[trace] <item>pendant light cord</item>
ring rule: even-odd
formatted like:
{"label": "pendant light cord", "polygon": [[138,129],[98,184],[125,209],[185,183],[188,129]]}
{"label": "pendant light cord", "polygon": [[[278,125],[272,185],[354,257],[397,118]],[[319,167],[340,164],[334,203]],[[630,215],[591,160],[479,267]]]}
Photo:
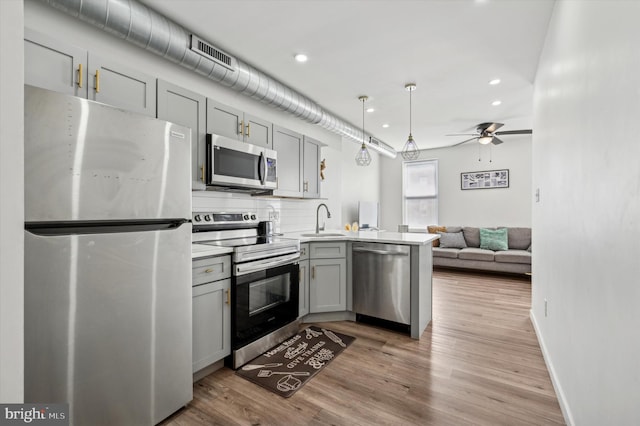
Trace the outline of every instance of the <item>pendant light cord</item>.
{"label": "pendant light cord", "polygon": [[412,135],[412,93],[413,89],[411,89],[410,91],[409,89],[410,97],[410,135]]}
{"label": "pendant light cord", "polygon": [[362,144],[364,147],[365,143],[365,108],[364,104],[366,99],[365,97],[362,97],[362,124]]}

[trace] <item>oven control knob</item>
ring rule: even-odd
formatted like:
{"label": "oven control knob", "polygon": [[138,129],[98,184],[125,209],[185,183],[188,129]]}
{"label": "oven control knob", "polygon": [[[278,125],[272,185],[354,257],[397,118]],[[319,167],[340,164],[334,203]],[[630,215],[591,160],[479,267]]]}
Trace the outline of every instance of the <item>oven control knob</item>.
{"label": "oven control knob", "polygon": [[211,221],[211,216],[209,215],[205,215],[204,220],[208,222]]}
{"label": "oven control knob", "polygon": [[249,215],[247,214],[246,213],[243,217],[243,219],[246,220],[244,221],[249,220]]}
{"label": "oven control knob", "polygon": [[256,220],[256,215],[252,214],[251,216],[251,220]]}
{"label": "oven control knob", "polygon": [[195,215],[194,217],[194,221],[199,222],[201,221],[201,216],[199,215]]}

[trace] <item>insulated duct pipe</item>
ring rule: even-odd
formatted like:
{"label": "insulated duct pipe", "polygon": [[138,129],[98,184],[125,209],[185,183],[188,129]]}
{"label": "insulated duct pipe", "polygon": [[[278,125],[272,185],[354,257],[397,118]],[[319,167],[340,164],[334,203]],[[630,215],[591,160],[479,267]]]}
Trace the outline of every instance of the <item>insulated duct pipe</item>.
{"label": "insulated duct pipe", "polygon": [[[135,0],[43,0],[48,4],[72,16],[80,19],[131,43],[204,76],[263,103],[338,134],[362,143],[364,134],[351,124],[327,112],[315,102],[248,64],[210,45],[179,25]],[[365,142],[372,149],[394,159],[397,153],[392,147],[381,141]],[[204,44],[204,49],[193,49],[200,43]],[[206,52],[214,52],[212,57]]]}

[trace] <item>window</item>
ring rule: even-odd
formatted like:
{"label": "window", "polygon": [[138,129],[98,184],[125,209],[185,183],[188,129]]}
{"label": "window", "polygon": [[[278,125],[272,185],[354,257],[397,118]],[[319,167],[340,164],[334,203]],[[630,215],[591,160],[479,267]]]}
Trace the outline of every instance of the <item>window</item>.
{"label": "window", "polygon": [[422,161],[403,162],[403,223],[409,225],[409,230],[422,231],[426,231],[426,226],[431,225],[438,224],[438,160],[420,160]]}

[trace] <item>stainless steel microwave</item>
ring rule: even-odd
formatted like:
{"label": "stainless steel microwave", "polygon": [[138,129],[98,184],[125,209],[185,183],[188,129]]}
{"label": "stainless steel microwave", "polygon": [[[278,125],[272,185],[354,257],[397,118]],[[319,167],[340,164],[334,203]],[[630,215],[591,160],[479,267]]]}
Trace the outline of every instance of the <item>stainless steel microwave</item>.
{"label": "stainless steel microwave", "polygon": [[215,134],[206,134],[206,173],[207,179],[206,183],[209,189],[259,193],[267,193],[277,189],[277,152],[272,150]]}

